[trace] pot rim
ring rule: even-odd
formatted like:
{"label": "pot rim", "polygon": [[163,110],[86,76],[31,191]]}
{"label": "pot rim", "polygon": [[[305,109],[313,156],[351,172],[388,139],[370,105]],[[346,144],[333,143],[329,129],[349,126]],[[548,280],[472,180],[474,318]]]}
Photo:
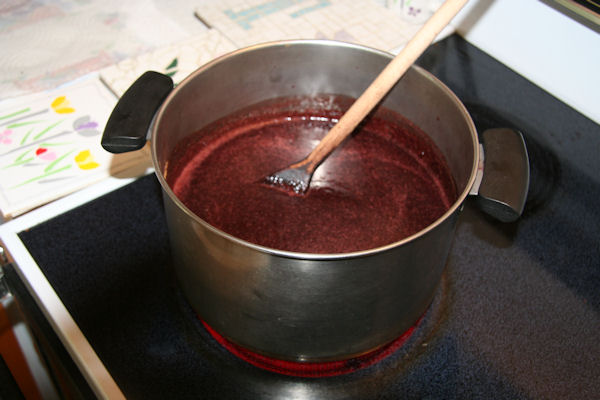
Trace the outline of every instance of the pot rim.
{"label": "pot rim", "polygon": [[403,239],[375,248],[345,253],[307,253],[282,250],[259,245],[236,237],[213,226],[188,209],[178,198],[167,183],[162,171],[159,167],[156,144],[157,127],[169,103],[187,83],[210,68],[226,59],[244,53],[267,47],[284,46],[290,46],[304,44],[353,48],[366,51],[392,59],[394,55],[388,52],[363,45],[332,40],[314,39],[302,39],[300,40],[285,40],[265,42],[238,49],[214,59],[198,68],[177,85],[164,101],[157,112],[150,128],[151,134],[151,154],[155,173],[164,191],[175,204],[197,223],[216,234],[233,242],[253,249],[259,252],[286,258],[308,260],[335,260],[364,257],[387,251],[418,239],[436,228],[458,211],[469,194],[477,176],[477,172],[480,156],[479,142],[476,128],[465,106],[456,95],[439,79],[423,68],[413,64],[410,69],[416,69],[426,78],[445,92],[458,106],[460,112],[467,122],[471,135],[474,156],[470,175],[467,183],[455,202],[443,215],[423,229]]}

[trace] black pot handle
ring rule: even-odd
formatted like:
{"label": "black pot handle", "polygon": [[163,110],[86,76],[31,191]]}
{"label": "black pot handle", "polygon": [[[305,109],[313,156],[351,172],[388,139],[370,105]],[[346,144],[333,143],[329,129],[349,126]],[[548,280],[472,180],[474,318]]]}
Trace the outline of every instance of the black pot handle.
{"label": "black pot handle", "polygon": [[482,133],[483,155],[479,158],[483,160],[483,171],[480,185],[472,190],[470,194],[476,194],[479,207],[485,212],[503,222],[511,222],[517,220],[523,211],[528,191],[530,174],[528,154],[522,134],[517,130],[506,128],[487,129]]}
{"label": "black pot handle", "polygon": [[147,71],[136,80],[119,99],[108,120],[103,133],[101,144],[104,149],[112,153],[122,153],[141,149],[147,141],[147,134],[156,112],[164,100],[174,87],[171,77],[152,71]]}

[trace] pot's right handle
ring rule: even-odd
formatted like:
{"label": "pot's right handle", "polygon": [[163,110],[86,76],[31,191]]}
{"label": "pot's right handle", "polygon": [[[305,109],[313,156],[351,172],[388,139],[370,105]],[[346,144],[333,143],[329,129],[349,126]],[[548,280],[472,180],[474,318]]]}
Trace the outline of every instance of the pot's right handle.
{"label": "pot's right handle", "polygon": [[480,157],[480,163],[483,162],[483,168],[479,170],[481,180],[479,185],[475,184],[470,193],[477,195],[477,202],[482,210],[499,220],[505,222],[511,222],[517,220],[523,211],[528,192],[530,171],[529,166],[529,161],[525,142],[521,133],[515,130],[506,128],[497,128],[484,131],[482,135],[483,153]]}
{"label": "pot's right handle", "polygon": [[122,153],[137,150],[143,147],[147,140],[147,134],[156,112],[164,100],[174,87],[171,77],[152,71],[147,71],[136,80],[119,99],[108,120],[103,133],[101,144],[104,149],[113,153]]}

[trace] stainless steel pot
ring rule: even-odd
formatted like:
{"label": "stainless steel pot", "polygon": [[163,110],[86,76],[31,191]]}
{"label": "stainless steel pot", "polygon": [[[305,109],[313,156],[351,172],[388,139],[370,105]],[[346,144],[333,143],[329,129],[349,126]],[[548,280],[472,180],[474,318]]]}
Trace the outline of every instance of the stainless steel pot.
{"label": "stainless steel pot", "polygon": [[483,160],[477,133],[469,114],[455,95],[437,79],[421,68],[412,67],[385,99],[383,105],[409,118],[431,136],[446,158],[460,194],[458,199],[442,217],[418,233],[384,247],[347,254],[314,254],[294,253],[263,247],[240,240],[213,227],[189,211],[173,193],[164,176],[169,155],[179,141],[208,124],[241,108],[266,99],[288,95],[334,93],[357,97],[392,58],[389,54],[360,46],[330,41],[293,41],[259,45],[237,51],[213,61],[195,71],[172,91],[171,79],[156,73],[146,73],[119,101],[108,122],[103,139],[104,148],[117,152],[143,146],[150,125],[153,163],[162,188],[176,274],[187,299],[203,320],[223,336],[250,350],[280,359],[303,361],[320,361],[344,359],[371,351],[393,340],[414,324],[432,301],[443,272],[459,213],[467,196],[482,190],[480,197],[485,208],[504,220],[515,220],[522,210],[528,186],[527,156],[522,137],[513,131],[497,130],[486,132],[485,142],[502,149],[487,156],[494,162],[485,165],[484,182],[480,185]]}

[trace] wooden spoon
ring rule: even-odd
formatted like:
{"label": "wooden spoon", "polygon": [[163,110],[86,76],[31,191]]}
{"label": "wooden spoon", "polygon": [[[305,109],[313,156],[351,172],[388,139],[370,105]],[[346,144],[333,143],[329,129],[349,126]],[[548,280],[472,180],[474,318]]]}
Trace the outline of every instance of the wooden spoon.
{"label": "wooden spoon", "polygon": [[336,124],[319,143],[306,158],[283,169],[267,177],[266,181],[271,184],[290,189],[299,194],[303,194],[308,188],[315,169],[357,126],[382,99],[430,44],[440,32],[452,19],[469,0],[447,0],[442,5],[430,18],[400,52],[383,70],[363,93],[352,105]]}

